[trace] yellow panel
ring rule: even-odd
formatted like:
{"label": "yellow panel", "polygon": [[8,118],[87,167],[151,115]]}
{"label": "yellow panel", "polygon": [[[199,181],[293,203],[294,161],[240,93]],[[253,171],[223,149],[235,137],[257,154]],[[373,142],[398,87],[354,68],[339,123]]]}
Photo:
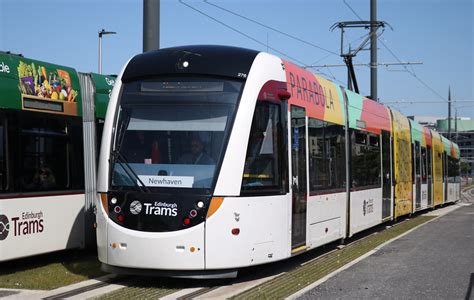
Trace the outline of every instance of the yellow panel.
{"label": "yellow panel", "polygon": [[412,175],[411,140],[409,120],[407,118],[397,111],[392,110],[393,133],[394,141],[394,156],[395,194],[395,202],[394,217],[405,215],[411,213],[413,204],[412,195]]}
{"label": "yellow panel", "polygon": [[327,80],[321,76],[315,75],[316,78],[319,82],[324,91],[327,101],[331,101],[334,107],[330,109],[325,108],[324,117],[324,121],[342,125],[345,123],[344,118],[343,101],[340,97],[337,86],[332,82]]}
{"label": "yellow panel", "polygon": [[443,203],[443,188],[442,159],[442,155],[444,151],[444,145],[442,141],[441,136],[436,132],[432,130],[432,145],[433,145],[432,149],[433,153],[432,152],[433,160],[433,199],[434,207]]}

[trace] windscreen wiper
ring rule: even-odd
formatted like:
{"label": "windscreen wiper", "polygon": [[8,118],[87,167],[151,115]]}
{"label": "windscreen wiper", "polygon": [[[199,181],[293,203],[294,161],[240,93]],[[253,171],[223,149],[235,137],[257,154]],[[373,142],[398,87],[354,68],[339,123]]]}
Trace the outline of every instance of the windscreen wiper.
{"label": "windscreen wiper", "polygon": [[123,142],[125,135],[126,129],[128,126],[130,121],[131,115],[130,110],[122,107],[122,116],[123,120],[122,121],[117,129],[115,148],[116,149],[115,151],[119,152]]}
{"label": "windscreen wiper", "polygon": [[137,186],[140,190],[142,192],[151,193],[150,189],[146,186],[136,173],[123,156],[118,150],[114,150],[112,153],[113,161],[114,165],[117,161],[121,161],[121,166],[128,176],[130,178],[133,180],[134,177],[137,181],[135,182],[138,182]]}

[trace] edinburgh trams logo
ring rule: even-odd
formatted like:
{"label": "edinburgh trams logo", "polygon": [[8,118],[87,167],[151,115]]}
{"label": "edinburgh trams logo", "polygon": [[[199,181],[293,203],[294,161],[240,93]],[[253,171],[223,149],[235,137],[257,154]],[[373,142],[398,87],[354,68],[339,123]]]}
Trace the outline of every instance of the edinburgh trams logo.
{"label": "edinburgh trams logo", "polygon": [[368,199],[370,200],[364,200],[363,203],[363,215],[365,216],[367,214],[373,213],[373,199]]}
{"label": "edinburgh trams logo", "polygon": [[172,217],[177,216],[178,205],[176,203],[172,203],[160,202],[156,201],[153,203],[143,203],[143,205],[140,201],[136,200],[130,204],[130,211],[133,215],[137,215],[141,213],[144,208],[144,214],[149,215],[163,216],[167,216]]}
{"label": "edinburgh trams logo", "polygon": [[133,215],[137,215],[141,212],[142,208],[142,204],[138,201],[133,201],[130,205],[130,211]]}
{"label": "edinburgh trams logo", "polygon": [[9,233],[9,221],[8,217],[4,215],[0,215],[0,241],[6,239]]}
{"label": "edinburgh trams logo", "polygon": [[21,217],[17,216],[11,217],[11,222],[12,230],[10,226],[10,221],[6,215],[0,215],[0,241],[6,239],[11,231],[14,237],[25,236],[29,235],[42,233],[44,230],[44,216],[42,211],[37,212],[22,212]]}

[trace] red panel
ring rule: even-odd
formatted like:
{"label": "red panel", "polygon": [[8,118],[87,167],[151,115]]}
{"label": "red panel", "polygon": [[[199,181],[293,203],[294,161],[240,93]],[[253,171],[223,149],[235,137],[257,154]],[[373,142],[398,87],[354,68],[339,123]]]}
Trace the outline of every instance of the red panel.
{"label": "red panel", "polygon": [[427,146],[432,147],[432,140],[431,133],[429,129],[425,127],[423,127],[425,137]]}
{"label": "red panel", "polygon": [[450,146],[451,157],[456,158],[456,151],[453,143],[451,141]]}
{"label": "red panel", "polygon": [[286,82],[282,82],[273,80],[270,80],[265,83],[261,89],[258,96],[258,100],[263,100],[267,101],[276,102],[278,103],[282,100],[279,98],[279,94],[282,90],[286,91],[287,87]]}
{"label": "red panel", "polygon": [[390,117],[388,109],[384,106],[370,99],[364,98],[363,101],[363,108],[361,116],[361,120],[366,122],[366,130],[380,135],[382,129],[383,130],[391,132],[391,126]]}
{"label": "red panel", "polygon": [[[320,84],[312,73],[288,62],[284,61],[287,81],[287,87],[292,96],[289,100],[289,103],[295,105],[306,108],[306,114],[311,117],[323,120],[324,118],[324,113],[326,104],[323,90]],[[290,106],[288,106],[289,110]]]}

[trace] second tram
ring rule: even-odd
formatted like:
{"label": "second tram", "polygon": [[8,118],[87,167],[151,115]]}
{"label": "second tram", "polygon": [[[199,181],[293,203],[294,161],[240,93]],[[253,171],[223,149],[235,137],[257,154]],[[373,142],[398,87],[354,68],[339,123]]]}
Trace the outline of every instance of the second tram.
{"label": "second tram", "polygon": [[96,192],[96,161],[98,145],[96,140],[100,138],[110,91],[115,81],[115,77],[75,72],[73,68],[31,59],[22,56],[0,51],[0,262],[23,257],[72,248],[81,248],[95,244],[94,227],[95,217],[93,209]]}

